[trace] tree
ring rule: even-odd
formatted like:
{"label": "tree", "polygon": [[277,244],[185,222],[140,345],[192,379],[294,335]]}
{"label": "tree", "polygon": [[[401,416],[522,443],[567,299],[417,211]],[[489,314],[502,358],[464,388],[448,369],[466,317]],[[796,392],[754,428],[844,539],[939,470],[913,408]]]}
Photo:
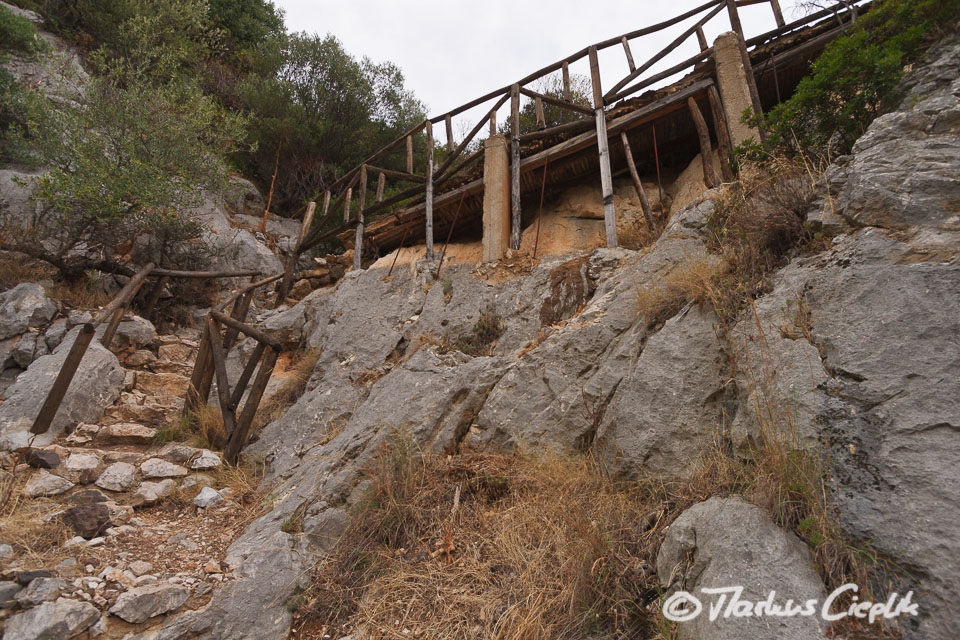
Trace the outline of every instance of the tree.
{"label": "tree", "polygon": [[210,16],[216,25],[225,30],[241,50],[248,50],[254,48],[266,39],[280,37],[284,32],[283,12],[268,0],[209,0]]}

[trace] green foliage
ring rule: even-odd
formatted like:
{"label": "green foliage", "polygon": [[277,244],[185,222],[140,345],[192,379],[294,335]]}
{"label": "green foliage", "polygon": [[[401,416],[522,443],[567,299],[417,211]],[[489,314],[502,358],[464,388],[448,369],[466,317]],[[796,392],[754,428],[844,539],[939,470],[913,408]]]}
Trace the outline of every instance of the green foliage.
{"label": "green foliage", "polygon": [[268,0],[209,0],[211,18],[218,26],[225,30],[241,49],[251,49],[267,38],[280,36],[284,33],[283,12]]}
{"label": "green foliage", "polygon": [[29,140],[43,129],[45,116],[48,111],[45,100],[35,91],[28,90],[19,83],[5,70],[0,67],[0,162],[34,166],[41,162]]}
{"label": "green foliage", "polygon": [[775,149],[797,149],[818,154],[828,152],[847,153],[873,120],[896,99],[895,89],[903,74],[904,67],[920,56],[933,33],[960,16],[960,0],[877,0],[869,11],[848,34],[830,44],[814,63],[810,74],[801,81],[792,97],[755,121],[765,127],[768,136],[762,148],[740,149],[740,153],[752,156]]}
{"label": "green foliage", "polygon": [[16,14],[5,7],[0,6],[0,49],[30,55],[36,55],[49,49],[47,43],[38,35],[35,26],[26,18]]}
{"label": "green foliage", "polygon": [[501,317],[495,312],[491,310],[481,312],[477,322],[472,326],[470,334],[460,337],[452,347],[468,355],[475,356],[489,355],[492,348],[503,332],[504,328]]}

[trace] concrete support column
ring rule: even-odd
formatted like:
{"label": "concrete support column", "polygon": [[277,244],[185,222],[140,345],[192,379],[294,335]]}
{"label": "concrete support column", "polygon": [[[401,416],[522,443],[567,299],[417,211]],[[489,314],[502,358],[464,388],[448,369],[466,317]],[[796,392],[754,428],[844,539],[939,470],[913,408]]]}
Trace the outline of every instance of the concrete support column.
{"label": "concrete support column", "polygon": [[510,246],[511,220],[511,182],[509,162],[509,143],[505,135],[496,135],[487,138],[484,145],[484,177],[482,254],[484,263],[501,260]]}
{"label": "concrete support column", "polygon": [[741,123],[742,114],[747,109],[755,109],[751,93],[738,35],[733,31],[720,34],[714,42],[714,55],[718,88],[732,143],[735,146],[751,138],[758,142],[761,140],[760,132],[754,127]]}

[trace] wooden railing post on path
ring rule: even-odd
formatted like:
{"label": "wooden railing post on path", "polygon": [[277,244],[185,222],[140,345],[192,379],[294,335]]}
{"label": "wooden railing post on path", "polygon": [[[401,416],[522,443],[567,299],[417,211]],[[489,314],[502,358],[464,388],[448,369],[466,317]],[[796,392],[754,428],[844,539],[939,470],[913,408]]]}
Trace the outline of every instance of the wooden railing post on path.
{"label": "wooden railing post on path", "polygon": [[520,128],[519,113],[520,91],[519,84],[515,84],[511,87],[510,96],[511,107],[510,126],[511,137],[510,145],[511,193],[511,228],[510,243],[511,249],[515,251],[519,249],[521,240],[521,211],[520,188]]}
{"label": "wooden railing post on path", "polygon": [[364,224],[364,210],[366,198],[367,186],[367,165],[362,165],[361,169],[358,204],[358,222],[356,226],[354,248],[353,270],[358,271],[362,268],[362,260]]}
{"label": "wooden railing post on path", "polygon": [[426,140],[427,144],[426,155],[427,164],[426,168],[425,215],[426,219],[425,228],[426,260],[434,260],[433,216],[433,167],[434,157],[432,123],[428,120],[426,123]]}
{"label": "wooden railing post on path", "polygon": [[[283,277],[280,283],[274,308],[279,307],[283,302],[290,288],[296,264],[299,257],[299,250],[312,224],[316,208],[316,202],[310,202],[305,213],[293,250],[288,258]],[[329,191],[325,191],[322,216],[326,216],[330,201],[331,195]]]}
{"label": "wooden railing post on path", "polygon": [[600,82],[598,56],[596,47],[590,47],[589,55],[594,105],[600,168],[604,215],[604,222],[607,247],[614,248],[618,246],[611,166],[610,161],[605,112],[603,106],[603,94]]}

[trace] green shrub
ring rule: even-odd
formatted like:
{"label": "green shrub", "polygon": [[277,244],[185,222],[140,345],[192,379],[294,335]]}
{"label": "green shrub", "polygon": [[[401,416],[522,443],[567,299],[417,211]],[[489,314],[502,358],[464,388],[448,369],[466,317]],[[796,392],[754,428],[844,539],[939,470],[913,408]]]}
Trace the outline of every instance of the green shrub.
{"label": "green shrub", "polygon": [[955,20],[960,13],[960,0],[877,0],[870,10],[847,35],[832,42],[812,65],[811,73],[800,82],[793,96],[760,118],[744,115],[766,129],[767,137],[762,147],[750,146],[739,148],[739,154],[755,155],[777,149],[798,150],[819,155],[830,153],[847,153],[873,120],[896,100],[895,89],[903,75],[905,66],[918,59],[924,51],[932,36]]}
{"label": "green shrub", "polygon": [[28,19],[13,12],[5,7],[0,6],[0,50],[4,50],[32,55],[42,53],[48,49],[47,43],[38,35],[35,27]]}

